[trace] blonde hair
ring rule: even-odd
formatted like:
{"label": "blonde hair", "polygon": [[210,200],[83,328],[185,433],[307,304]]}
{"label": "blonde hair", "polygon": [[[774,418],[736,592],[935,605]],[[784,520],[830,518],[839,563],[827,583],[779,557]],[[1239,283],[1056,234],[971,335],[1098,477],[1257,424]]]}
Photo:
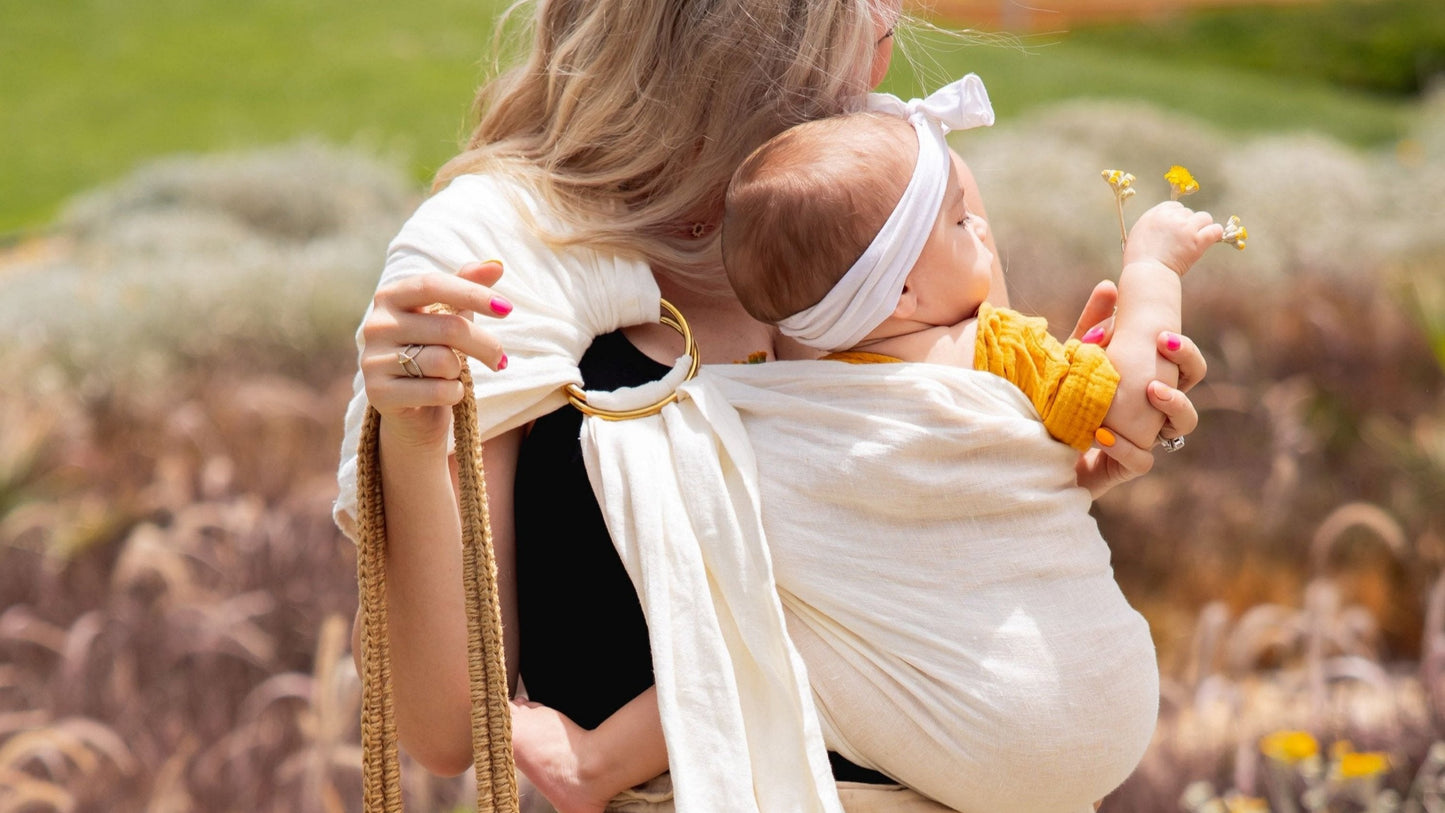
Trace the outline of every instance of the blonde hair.
{"label": "blonde hair", "polygon": [[716,287],[720,262],[717,235],[727,181],[741,160],[755,147],[789,126],[857,108],[865,92],[880,19],[891,13],[888,0],[536,0],[532,46],[525,61],[482,87],[475,102],[479,120],[466,150],[440,169],[434,189],[467,172],[503,172],[533,188],[565,227],[544,227],[544,236],[561,244],[578,244],[639,257],[695,287]]}
{"label": "blonde hair", "polygon": [[796,126],[762,145],[739,166],[727,191],[722,233],[722,251],[727,278],[743,307],[756,319],[773,324],[818,303],[858,260],[897,205],[911,177],[918,146],[910,125],[902,119],[865,112]]}

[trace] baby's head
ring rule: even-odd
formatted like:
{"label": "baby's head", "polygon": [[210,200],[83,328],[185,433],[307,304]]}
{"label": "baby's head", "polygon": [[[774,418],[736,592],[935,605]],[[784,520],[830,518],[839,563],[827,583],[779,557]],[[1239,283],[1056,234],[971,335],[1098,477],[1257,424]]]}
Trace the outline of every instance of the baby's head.
{"label": "baby's head", "polygon": [[731,285],[748,313],[758,320],[774,324],[819,302],[863,253],[902,197],[918,154],[918,140],[906,120],[874,113],[857,113],[805,123],[783,132],[754,151],[735,172],[727,191],[721,241],[725,268]]}
{"label": "baby's head", "polygon": [[[965,208],[959,162],[938,135],[898,117],[874,113],[858,113],[806,123],[790,129],[756,149],[737,170],[728,189],[721,242],[724,263],[732,288],[747,311],[758,320],[783,326],[785,332],[819,349],[836,350],[874,339],[960,321],[973,315],[988,292],[993,256],[983,241],[987,225]],[[838,314],[871,312],[862,319]],[[801,320],[802,332],[789,332]]]}

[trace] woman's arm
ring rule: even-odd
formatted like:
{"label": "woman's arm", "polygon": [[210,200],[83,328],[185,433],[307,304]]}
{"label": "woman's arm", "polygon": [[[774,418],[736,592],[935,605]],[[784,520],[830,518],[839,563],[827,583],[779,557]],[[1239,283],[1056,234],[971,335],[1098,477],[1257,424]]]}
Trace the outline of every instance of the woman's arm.
{"label": "woman's arm", "polygon": [[[403,747],[427,769],[438,774],[459,774],[471,764],[470,704],[467,668],[467,635],[461,574],[461,537],[454,459],[446,449],[451,405],[466,395],[458,379],[462,362],[451,348],[497,368],[505,358],[491,334],[472,323],[469,312],[496,314],[489,287],[501,275],[499,264],[464,268],[458,275],[426,274],[381,287],[363,326],[362,371],[369,403],[381,414],[379,448],[387,537],[388,622],[398,737]],[[521,429],[490,440],[484,448],[506,647],[515,654],[515,610],[511,492]],[[420,346],[411,375],[398,355],[413,345]],[[447,304],[456,314],[427,312],[432,303]],[[359,657],[359,625],[353,635],[354,653]]]}

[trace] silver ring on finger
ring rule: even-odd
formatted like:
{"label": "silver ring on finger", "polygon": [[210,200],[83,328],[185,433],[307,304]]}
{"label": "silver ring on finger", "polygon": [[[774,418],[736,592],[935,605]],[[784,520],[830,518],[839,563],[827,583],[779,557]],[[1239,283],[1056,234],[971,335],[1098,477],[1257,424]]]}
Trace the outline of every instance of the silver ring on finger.
{"label": "silver ring on finger", "polygon": [[1184,436],[1168,438],[1161,435],[1156,438],[1156,442],[1161,446],[1169,453],[1175,452],[1183,448],[1186,442]]}
{"label": "silver ring on finger", "polygon": [[403,350],[398,351],[397,360],[406,376],[413,378],[423,378],[425,375],[416,358],[426,346],[418,344],[410,344]]}

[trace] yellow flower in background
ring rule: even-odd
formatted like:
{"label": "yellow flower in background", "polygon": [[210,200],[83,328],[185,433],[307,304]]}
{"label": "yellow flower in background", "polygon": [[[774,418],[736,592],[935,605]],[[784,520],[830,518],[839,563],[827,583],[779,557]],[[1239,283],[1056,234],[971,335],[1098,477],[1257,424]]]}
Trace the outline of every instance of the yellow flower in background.
{"label": "yellow flower in background", "polygon": [[1246,246],[1246,242],[1248,238],[1248,232],[1246,228],[1242,226],[1240,218],[1236,216],[1231,216],[1225,226],[1223,238],[1223,242],[1233,245],[1237,250],[1244,250]]}
{"label": "yellow flower in background", "polygon": [[1376,776],[1387,772],[1390,766],[1388,756],[1381,752],[1349,752],[1339,756],[1337,763],[1337,769],[1339,776],[1343,779],[1358,779]]}
{"label": "yellow flower in background", "polygon": [[1289,764],[1295,764],[1319,754],[1319,744],[1312,735],[1303,731],[1278,731],[1265,736],[1260,743],[1260,751],[1269,758]]}
{"label": "yellow flower in background", "polygon": [[1177,200],[1181,197],[1197,192],[1200,188],[1199,184],[1185,167],[1178,165],[1173,165],[1164,175],[1165,180],[1171,185],[1171,200]]}
{"label": "yellow flower in background", "polygon": [[1223,797],[1227,813],[1270,813],[1271,809],[1266,799],[1235,793],[1230,793]]}

